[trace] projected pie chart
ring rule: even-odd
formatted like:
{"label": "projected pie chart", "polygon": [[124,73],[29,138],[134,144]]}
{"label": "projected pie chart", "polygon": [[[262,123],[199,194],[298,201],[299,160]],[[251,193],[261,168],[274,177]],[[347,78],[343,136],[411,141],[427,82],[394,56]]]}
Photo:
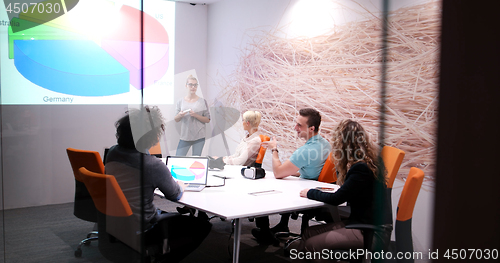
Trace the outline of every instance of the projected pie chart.
{"label": "projected pie chart", "polygon": [[188,167],[172,165],[171,170],[170,170],[173,177],[179,180],[188,181],[194,181],[194,180],[202,178],[205,172],[205,166],[201,163],[197,161],[195,161],[189,166]]}
{"label": "projected pie chart", "polygon": [[85,32],[75,21],[83,14],[92,17],[92,11],[98,7],[93,6],[91,10],[86,10],[84,5],[85,1],[82,1],[71,11],[58,18],[44,24],[33,27],[29,25],[37,22],[37,18],[33,15],[28,14],[12,19],[11,24],[24,28],[26,30],[13,30],[9,26],[9,58],[14,59],[14,64],[19,73],[25,78],[37,85],[49,90],[69,95],[86,96],[107,96],[125,93],[130,91],[130,85],[137,89],[145,88],[152,85],[166,74],[169,66],[169,39],[165,28],[153,17],[135,8],[123,4],[119,10],[110,9],[109,15],[112,19],[105,20],[112,22],[99,25],[99,39],[88,37],[89,32]]}

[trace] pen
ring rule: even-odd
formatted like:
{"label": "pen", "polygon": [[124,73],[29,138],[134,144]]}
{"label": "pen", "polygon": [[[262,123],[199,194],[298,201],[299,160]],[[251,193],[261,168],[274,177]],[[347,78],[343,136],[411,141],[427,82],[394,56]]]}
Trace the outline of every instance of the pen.
{"label": "pen", "polygon": [[268,191],[264,191],[249,193],[252,194],[258,194],[270,192],[274,192],[276,190],[266,190]]}

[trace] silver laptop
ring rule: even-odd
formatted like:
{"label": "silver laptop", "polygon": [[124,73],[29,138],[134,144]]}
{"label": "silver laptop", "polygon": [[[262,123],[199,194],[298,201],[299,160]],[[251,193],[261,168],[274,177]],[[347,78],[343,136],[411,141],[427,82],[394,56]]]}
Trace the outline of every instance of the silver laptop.
{"label": "silver laptop", "polygon": [[185,191],[200,191],[204,189],[207,185],[208,163],[208,157],[191,156],[193,157],[177,156],[168,156],[166,159],[166,164],[171,173],[175,181],[181,181],[188,184]]}

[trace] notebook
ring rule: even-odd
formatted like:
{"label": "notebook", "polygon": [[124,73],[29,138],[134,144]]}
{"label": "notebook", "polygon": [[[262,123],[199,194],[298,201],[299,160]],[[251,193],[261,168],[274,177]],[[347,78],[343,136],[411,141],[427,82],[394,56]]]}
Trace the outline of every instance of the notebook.
{"label": "notebook", "polygon": [[200,191],[204,189],[207,185],[208,163],[208,158],[206,157],[193,156],[189,157],[181,156],[168,156],[166,159],[166,164],[171,173],[175,181],[181,181],[188,184],[185,191]]}

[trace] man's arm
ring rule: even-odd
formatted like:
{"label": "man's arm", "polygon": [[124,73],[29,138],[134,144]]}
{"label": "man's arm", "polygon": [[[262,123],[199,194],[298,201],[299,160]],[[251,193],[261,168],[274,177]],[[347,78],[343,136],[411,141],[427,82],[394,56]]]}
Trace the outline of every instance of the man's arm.
{"label": "man's arm", "polygon": [[276,157],[274,156],[279,154],[274,154],[273,152],[273,171],[275,178],[280,179],[290,176],[301,176],[298,172],[299,168],[294,165],[293,163],[288,160],[283,163],[279,162],[279,157],[274,158]]}
{"label": "man's arm", "polygon": [[283,163],[280,162],[278,151],[276,147],[277,147],[277,142],[275,138],[274,136],[271,141],[264,142],[261,144],[270,149],[271,149],[272,153],[272,163],[273,171],[275,178],[280,179],[287,177],[291,175],[295,176],[299,176],[300,174],[298,172],[299,168],[292,163],[288,160]]}

